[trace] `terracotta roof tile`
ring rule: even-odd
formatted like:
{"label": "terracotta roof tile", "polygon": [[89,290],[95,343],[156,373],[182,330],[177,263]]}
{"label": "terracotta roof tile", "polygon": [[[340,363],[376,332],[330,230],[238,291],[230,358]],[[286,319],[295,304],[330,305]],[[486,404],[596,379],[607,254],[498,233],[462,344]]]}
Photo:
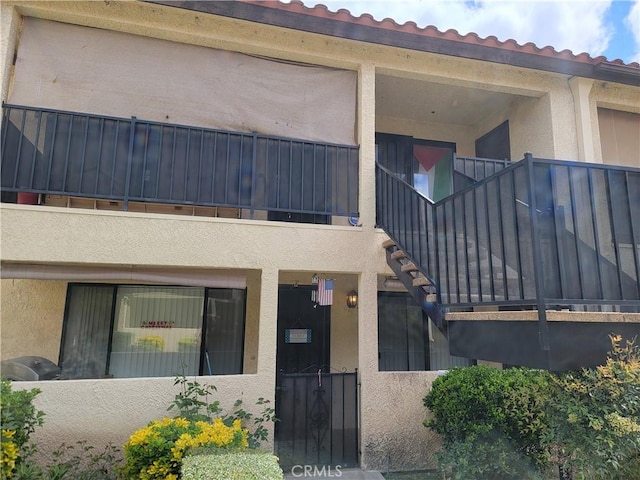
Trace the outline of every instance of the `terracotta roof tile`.
{"label": "terracotta roof tile", "polygon": [[609,60],[605,56],[592,57],[586,52],[575,54],[569,50],[556,51],[552,46],[539,47],[533,43],[518,44],[516,40],[510,39],[503,41],[492,35],[484,38],[473,32],[462,35],[454,28],[443,32],[434,26],[419,27],[415,22],[411,21],[401,24],[390,18],[376,20],[370,13],[365,13],[359,16],[354,16],[348,9],[341,8],[333,13],[326,5],[322,4],[309,7],[299,0],[293,0],[289,3],[284,3],[278,0],[239,0],[247,3],[315,17],[350,23],[387,30],[455,41],[472,45],[477,45],[541,56],[594,65],[606,63],[636,68],[640,69],[640,64],[636,62],[625,64],[621,59]]}

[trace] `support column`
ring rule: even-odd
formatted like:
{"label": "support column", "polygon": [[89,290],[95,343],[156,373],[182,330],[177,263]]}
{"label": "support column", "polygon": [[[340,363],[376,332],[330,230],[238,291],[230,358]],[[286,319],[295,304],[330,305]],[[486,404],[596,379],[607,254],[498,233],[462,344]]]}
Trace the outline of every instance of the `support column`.
{"label": "support column", "polygon": [[[261,281],[260,302],[258,350],[257,367],[257,380],[260,384],[261,395],[271,401],[271,406],[275,407],[276,354],[277,346],[277,308],[279,271],[274,268],[262,269]],[[268,445],[263,445],[268,449],[273,449],[274,433],[273,423],[266,424],[269,431],[268,438]]]}
{"label": "support column", "polygon": [[360,275],[359,284],[358,327],[358,347],[360,395],[360,451],[362,452],[361,465],[366,468],[369,463],[367,456],[369,450],[367,446],[376,440],[372,437],[376,432],[369,433],[377,420],[376,413],[377,403],[376,392],[376,378],[378,374],[378,324],[377,301],[377,275],[375,271],[365,271]]}
{"label": "support column", "polygon": [[375,222],[375,103],[375,67],[371,64],[362,64],[358,76],[358,96],[357,100],[358,116],[358,142],[360,146],[359,177],[359,186],[360,196],[359,200],[360,222],[365,228],[375,228]]}
{"label": "support column", "polygon": [[572,77],[569,81],[569,85],[573,96],[578,147],[579,160],[583,162],[596,162],[596,157],[594,151],[593,127],[591,119],[591,109],[589,96],[593,85],[593,80],[579,77]]}

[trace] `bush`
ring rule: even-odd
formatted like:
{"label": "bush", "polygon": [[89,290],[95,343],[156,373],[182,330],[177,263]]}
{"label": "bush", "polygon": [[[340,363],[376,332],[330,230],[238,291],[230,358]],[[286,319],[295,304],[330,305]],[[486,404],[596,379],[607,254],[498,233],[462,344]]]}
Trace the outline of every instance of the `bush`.
{"label": "bush", "polygon": [[33,448],[28,444],[30,436],[35,430],[35,428],[43,423],[44,412],[36,409],[33,404],[33,400],[40,393],[39,389],[13,391],[9,380],[1,379],[0,402],[1,430],[1,470],[3,478],[10,478],[18,465],[33,452]]}
{"label": "bush", "polygon": [[565,470],[572,473],[575,479],[606,480],[640,478],[640,349],[632,340],[621,346],[621,337],[612,337],[612,350],[605,364],[594,369],[584,369],[578,372],[568,372],[555,376],[551,386],[552,390],[549,403],[550,429],[547,434],[547,440],[558,454],[559,460]]}
{"label": "bush", "polygon": [[248,431],[241,427],[241,423],[238,419],[230,426],[225,425],[220,417],[211,423],[203,421],[192,421],[179,417],[174,419],[168,418],[151,422],[148,426],[133,433],[128,442],[124,445],[125,457],[125,465],[122,471],[126,478],[159,479],[173,480],[178,478],[183,458],[191,449],[202,447],[212,447],[230,450],[240,450],[248,448]]}
{"label": "bush", "polygon": [[283,480],[283,473],[278,463],[278,459],[274,455],[264,452],[254,452],[231,453],[204,455],[195,455],[185,458],[182,467],[182,480],[221,479],[246,480]]}
{"label": "bush", "polygon": [[547,457],[541,438],[547,427],[547,417],[545,413],[548,391],[549,376],[548,372],[519,368],[500,370],[483,365],[463,368],[456,368],[435,380],[431,390],[424,398],[424,405],[433,413],[433,419],[425,421],[425,426],[442,435],[445,451],[438,455],[439,466],[455,479],[487,479],[538,478],[540,472],[546,467]]}

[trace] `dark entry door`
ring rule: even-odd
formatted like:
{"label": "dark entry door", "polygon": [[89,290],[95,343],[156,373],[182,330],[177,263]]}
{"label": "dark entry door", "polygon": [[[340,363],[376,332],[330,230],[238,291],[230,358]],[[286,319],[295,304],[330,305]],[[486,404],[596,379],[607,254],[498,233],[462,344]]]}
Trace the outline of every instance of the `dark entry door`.
{"label": "dark entry door", "polygon": [[311,299],[312,288],[308,286],[281,286],[279,290],[278,305],[278,316],[277,373],[309,373],[316,372],[320,369],[328,372],[330,359],[330,306],[316,306]]}
{"label": "dark entry door", "polygon": [[298,465],[327,465],[356,466],[358,462],[357,401],[357,373],[330,373],[330,306],[315,306],[311,299],[311,287],[293,287],[283,286],[279,289],[276,397],[276,415],[279,420],[275,426],[276,451],[282,466],[286,469]]}

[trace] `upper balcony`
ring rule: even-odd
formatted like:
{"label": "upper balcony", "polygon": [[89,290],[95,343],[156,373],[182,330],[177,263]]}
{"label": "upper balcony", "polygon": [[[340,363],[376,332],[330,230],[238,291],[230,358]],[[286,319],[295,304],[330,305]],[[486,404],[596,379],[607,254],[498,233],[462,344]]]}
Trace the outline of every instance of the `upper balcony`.
{"label": "upper balcony", "polygon": [[341,219],[358,215],[358,147],[220,130],[147,121],[135,118],[118,118],[14,105],[4,105],[1,144],[2,164],[1,183],[4,201],[11,201],[17,192],[20,200],[29,194],[39,196],[44,204],[138,211],[215,216],[314,223],[339,223]]}

